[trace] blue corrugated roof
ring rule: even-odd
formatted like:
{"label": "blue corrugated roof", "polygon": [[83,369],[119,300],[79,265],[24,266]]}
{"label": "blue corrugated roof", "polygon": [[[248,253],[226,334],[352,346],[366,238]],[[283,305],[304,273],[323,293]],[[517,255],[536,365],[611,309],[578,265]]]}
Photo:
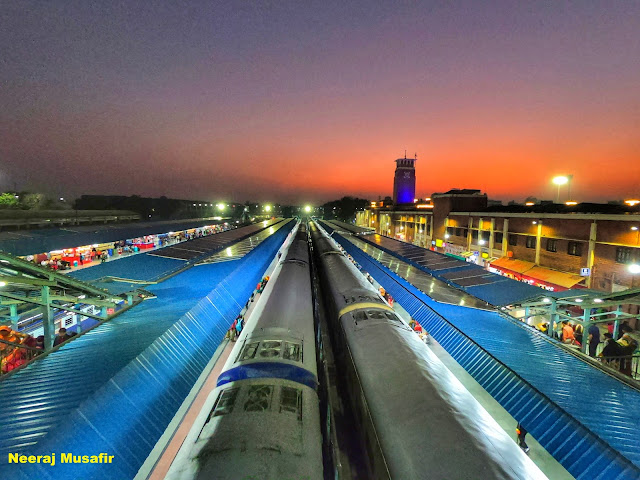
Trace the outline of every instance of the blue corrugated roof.
{"label": "blue corrugated roof", "polygon": [[69,275],[84,281],[90,281],[110,276],[135,280],[145,280],[150,281],[160,276],[165,272],[170,271],[177,267],[186,266],[185,261],[171,258],[152,256],[147,253],[140,253],[128,257],[110,261],[103,264],[96,265],[90,268],[73,271]]}
{"label": "blue corrugated roof", "polygon": [[640,451],[637,445],[637,436],[640,425],[640,392],[564,351],[545,335],[518,322],[509,320],[498,313],[438,303],[374,260],[338,234],[343,246],[412,316],[418,320],[477,381],[512,415],[574,476],[581,479],[640,479]]}
{"label": "blue corrugated roof", "polygon": [[[483,285],[468,285],[461,279],[451,280],[447,278],[447,274],[453,271],[458,271],[472,275],[480,267],[454,258],[450,256],[436,252],[388,237],[377,235],[364,235],[357,237],[383,251],[395,256],[432,276],[472,295],[492,305],[500,306],[513,304],[538,295],[545,292],[540,288],[489,272],[482,278]],[[429,263],[435,258],[440,258],[443,263],[442,265],[436,265],[425,263],[425,257]],[[336,229],[330,224],[323,221],[323,225],[330,233]],[[356,227],[349,226],[353,230],[363,230]]]}
{"label": "blue corrugated roof", "polygon": [[187,221],[159,222],[143,222],[128,224],[115,224],[71,227],[35,230],[23,230],[12,232],[4,232],[0,238],[0,250],[16,255],[23,256],[63,249],[135,238],[153,234],[159,234],[211,225],[219,222],[210,219],[206,220],[202,219],[196,220],[192,219]]}
{"label": "blue corrugated roof", "polygon": [[[19,472],[23,478],[75,479],[80,478],[120,479],[133,478],[166,428],[225,335],[226,331],[242,308],[293,225],[288,225],[277,232],[242,260],[215,264],[235,267],[232,273],[179,319],[176,323],[138,354],[98,389],[94,389],[75,410],[65,412],[65,420],[57,425],[37,447],[37,451],[78,452],[93,454],[108,452],[115,457],[113,464],[90,464],[47,466],[28,466]],[[201,272],[204,277],[190,278],[191,283],[212,274],[211,266],[195,267],[188,272]]]}
{"label": "blue corrugated roof", "polygon": [[[193,268],[148,289],[158,296],[103,324],[0,382],[0,396],[3,400],[3,415],[0,419],[0,457],[5,459],[8,452],[42,452],[40,442],[47,438],[58,451],[73,451],[63,449],[84,445],[78,452],[87,451],[87,445],[99,446],[101,437],[110,432],[108,425],[100,433],[80,428],[81,418],[97,404],[106,411],[110,408],[122,415],[132,409],[110,393],[105,395],[105,390],[121,372],[141,366],[140,353],[164,344],[164,340],[155,341],[191,309],[224,278],[240,265],[245,264],[256,270],[274,255],[282,241],[293,225],[289,224],[279,230],[244,259]],[[165,428],[155,424],[140,427],[148,436]],[[146,392],[137,388],[127,393],[135,404]],[[168,411],[163,415],[149,414],[149,419],[169,422],[172,416]],[[0,467],[8,476],[23,470],[7,465]],[[163,361],[180,362],[180,356],[170,356],[168,351]],[[167,381],[164,386],[174,388],[181,380]],[[160,397],[160,408],[165,408],[169,398]],[[136,425],[147,420],[130,418],[131,424]],[[112,419],[113,412],[102,417],[108,424]],[[140,387],[134,376],[129,375],[127,382],[132,382]],[[224,284],[226,291],[233,291],[233,284]],[[257,281],[249,276],[252,289]],[[151,440],[142,442],[144,449]],[[81,405],[88,410],[75,410]],[[63,438],[70,444],[61,445]],[[129,454],[122,453],[125,462]],[[123,478],[114,473],[113,478]],[[85,443],[73,443],[82,439]],[[143,384],[150,381],[145,377]],[[179,401],[176,396],[173,405]]]}

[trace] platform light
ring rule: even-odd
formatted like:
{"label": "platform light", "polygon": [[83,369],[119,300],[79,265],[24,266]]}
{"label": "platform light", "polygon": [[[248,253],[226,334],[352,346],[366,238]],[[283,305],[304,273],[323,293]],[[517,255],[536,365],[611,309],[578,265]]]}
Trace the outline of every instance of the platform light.
{"label": "platform light", "polygon": [[533,226],[534,225],[537,225],[538,222],[536,221],[532,221]]}
{"label": "platform light", "polygon": [[478,242],[479,245],[485,245],[486,241],[482,239],[481,238]]}
{"label": "platform light", "polygon": [[636,274],[640,273],[640,264],[632,264],[628,266],[629,273]]}
{"label": "platform light", "polygon": [[593,303],[602,303],[603,301],[603,300],[599,298],[595,298],[593,301],[595,302]]}
{"label": "platform light", "polygon": [[551,301],[550,299],[545,297],[546,298],[544,298],[541,300],[545,303],[550,303]]}
{"label": "platform light", "polygon": [[6,282],[2,281],[0,281],[0,287],[3,287],[7,285]]}
{"label": "platform light", "polygon": [[450,238],[450,235],[447,233],[445,233],[444,238],[446,239]]}
{"label": "platform light", "polygon": [[632,226],[631,229],[633,231],[637,231],[638,229],[638,227],[636,226]]}
{"label": "platform light", "polygon": [[630,200],[625,200],[624,203],[632,207],[637,205],[640,204],[640,200],[636,199],[628,199]]}
{"label": "platform light", "polygon": [[583,299],[581,298],[577,298],[576,297],[575,302],[579,303],[583,302]]}
{"label": "platform light", "polygon": [[536,204],[533,202],[525,202],[525,206],[533,206]]}
{"label": "platform light", "polygon": [[568,183],[569,179],[567,176],[564,176],[560,175],[562,176],[557,176],[552,179],[552,183],[559,186],[564,185]]}

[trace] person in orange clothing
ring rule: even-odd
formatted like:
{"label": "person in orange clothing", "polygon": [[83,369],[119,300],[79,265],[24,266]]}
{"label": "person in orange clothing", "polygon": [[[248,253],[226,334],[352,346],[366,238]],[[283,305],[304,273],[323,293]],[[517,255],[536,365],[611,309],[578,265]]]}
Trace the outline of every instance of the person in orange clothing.
{"label": "person in orange clothing", "polygon": [[568,344],[575,344],[576,340],[574,335],[574,331],[572,327],[567,320],[565,320],[561,323],[563,323],[562,334],[562,342]]}

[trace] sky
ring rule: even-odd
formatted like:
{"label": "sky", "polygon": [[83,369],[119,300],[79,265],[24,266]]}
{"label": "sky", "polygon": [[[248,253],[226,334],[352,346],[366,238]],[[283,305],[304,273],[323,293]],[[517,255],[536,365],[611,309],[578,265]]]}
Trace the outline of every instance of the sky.
{"label": "sky", "polygon": [[421,197],[455,188],[479,188],[493,199],[556,198],[557,191],[550,181],[557,174],[573,174],[572,197],[581,202],[640,197],[640,3],[636,1],[433,1],[409,2],[279,1],[199,1],[171,2],[7,0],[0,4],[0,189],[42,190],[61,195],[114,194],[243,201],[247,200],[292,203],[325,202],[348,194],[372,199],[392,194],[394,159],[417,154],[417,195]]}

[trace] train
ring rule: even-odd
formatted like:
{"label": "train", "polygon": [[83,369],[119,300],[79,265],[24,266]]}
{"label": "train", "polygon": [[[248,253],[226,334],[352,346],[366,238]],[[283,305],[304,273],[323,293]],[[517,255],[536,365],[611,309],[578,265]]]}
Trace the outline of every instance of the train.
{"label": "train", "polygon": [[314,222],[311,226],[313,250],[323,291],[335,360],[343,378],[348,400],[360,432],[368,470],[367,479],[542,479],[546,477],[500,426],[488,414],[458,380],[395,312],[320,226]]}
{"label": "train", "polygon": [[314,321],[308,236],[305,224],[299,224],[294,231],[288,247],[284,247],[276,268],[249,318],[218,378],[216,387],[208,397],[165,477],[170,480],[203,479],[278,479],[289,478],[319,480],[323,479],[322,439],[319,405]]}

